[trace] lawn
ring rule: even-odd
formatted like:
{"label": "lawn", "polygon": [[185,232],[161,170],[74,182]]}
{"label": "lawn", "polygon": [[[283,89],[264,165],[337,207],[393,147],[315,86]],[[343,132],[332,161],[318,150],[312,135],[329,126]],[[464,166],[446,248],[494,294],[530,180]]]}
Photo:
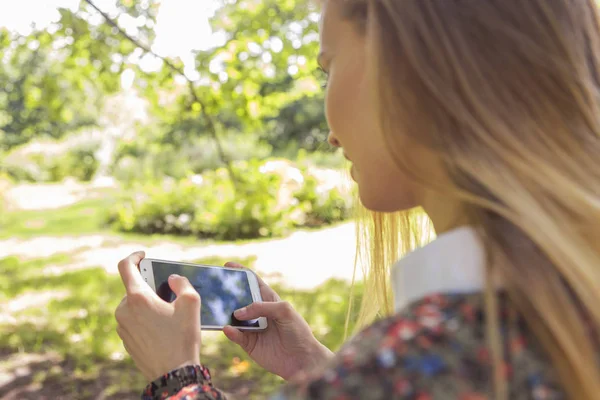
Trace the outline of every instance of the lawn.
{"label": "lawn", "polygon": [[73,205],[52,210],[40,210],[9,212],[5,217],[5,222],[0,230],[0,239],[13,238],[30,238],[40,236],[51,236],[68,235],[91,234],[110,230],[105,225],[105,210],[115,201],[110,196],[92,199],[84,200]]}
{"label": "lawn", "polygon": [[[51,360],[30,365],[30,373],[0,388],[0,393],[5,393],[10,389],[29,387],[30,391],[20,398],[40,399],[40,395],[69,399],[93,399],[101,392],[107,398],[130,398],[138,394],[144,383],[127,356],[115,331],[114,311],[124,294],[119,277],[106,274],[102,268],[92,268],[51,275],[42,273],[49,266],[61,267],[70,261],[69,255],[61,254],[49,258],[24,261],[11,257],[0,261],[0,302],[17,311],[3,316],[8,322],[0,323],[0,354],[9,361],[20,354],[51,354]],[[203,360],[213,371],[216,383],[232,393],[253,393],[247,398],[260,398],[280,384],[280,380],[252,364],[238,347],[230,343],[218,331],[205,334]],[[313,291],[297,291],[276,287],[281,296],[287,299],[305,316],[322,342],[332,348],[337,348],[342,340],[347,302],[348,286],[346,282],[332,280]],[[38,307],[20,308],[19,302],[36,303],[36,299],[46,302]],[[226,260],[213,258],[197,261],[212,264],[223,264]],[[234,260],[251,266],[252,259]]]}
{"label": "lawn", "polygon": [[[24,258],[10,257],[0,260],[0,360],[0,393],[18,393],[18,399],[113,399],[136,398],[145,384],[126,354],[115,331],[114,310],[125,293],[118,276],[107,274],[103,268],[90,265],[83,269],[66,268],[73,262],[75,254],[61,253],[45,258]],[[184,245],[199,242],[195,239],[159,236],[150,237],[115,234],[104,223],[104,211],[112,200],[108,198],[97,198],[59,209],[48,211],[23,211],[8,215],[6,224],[0,234],[0,238],[32,238],[38,236],[73,236],[91,234],[113,235],[118,239],[172,241]],[[254,365],[237,346],[228,342],[220,332],[210,332],[203,336],[203,361],[213,372],[215,384],[244,398],[262,398],[280,384],[281,380]],[[349,284],[343,281],[331,280],[312,290],[301,291],[279,286],[275,287],[283,299],[290,301],[307,320],[320,340],[334,350],[343,342],[345,316],[348,303]],[[213,257],[196,261],[220,266],[227,261],[237,261],[252,268],[254,258],[233,260]],[[13,371],[16,375],[3,380],[2,374]]]}

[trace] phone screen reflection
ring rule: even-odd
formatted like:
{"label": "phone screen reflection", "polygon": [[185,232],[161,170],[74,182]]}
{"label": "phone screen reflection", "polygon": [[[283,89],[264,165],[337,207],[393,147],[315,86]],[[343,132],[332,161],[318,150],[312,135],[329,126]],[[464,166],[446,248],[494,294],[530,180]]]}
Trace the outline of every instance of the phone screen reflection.
{"label": "phone screen reflection", "polygon": [[190,282],[202,298],[201,321],[203,326],[223,326],[227,325],[240,326],[259,326],[258,320],[246,321],[239,321],[233,315],[233,311],[248,305],[253,302],[252,295],[246,272],[242,271],[230,270],[217,267],[201,268],[187,265],[152,262],[154,277],[158,295],[164,300],[170,302],[174,301],[176,296],[170,288],[168,282],[168,276],[175,274],[187,277]]}

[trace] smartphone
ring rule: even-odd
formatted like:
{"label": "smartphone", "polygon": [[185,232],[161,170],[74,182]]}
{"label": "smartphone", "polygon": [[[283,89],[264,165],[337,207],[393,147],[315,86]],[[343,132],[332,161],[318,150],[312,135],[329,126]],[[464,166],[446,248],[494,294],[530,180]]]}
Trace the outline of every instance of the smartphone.
{"label": "smartphone", "polygon": [[168,302],[174,301],[176,296],[170,288],[168,281],[169,275],[176,274],[186,277],[202,298],[201,316],[202,330],[222,330],[224,326],[231,325],[243,330],[264,330],[267,326],[267,320],[263,317],[248,321],[240,321],[234,317],[233,312],[238,309],[257,301],[262,301],[257,276],[251,271],[244,268],[233,268],[177,262],[145,258],[140,262],[140,272],[143,278],[154,291],[164,300]]}

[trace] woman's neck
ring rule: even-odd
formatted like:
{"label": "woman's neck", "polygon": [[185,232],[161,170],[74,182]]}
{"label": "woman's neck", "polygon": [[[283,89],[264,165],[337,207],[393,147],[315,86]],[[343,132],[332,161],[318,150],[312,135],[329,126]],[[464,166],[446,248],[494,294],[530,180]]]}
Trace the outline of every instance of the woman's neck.
{"label": "woman's neck", "polygon": [[469,224],[469,223],[461,203],[460,203],[454,199],[450,199],[439,194],[432,194],[425,196],[422,206],[425,211],[431,220],[435,229],[437,235],[439,235]]}

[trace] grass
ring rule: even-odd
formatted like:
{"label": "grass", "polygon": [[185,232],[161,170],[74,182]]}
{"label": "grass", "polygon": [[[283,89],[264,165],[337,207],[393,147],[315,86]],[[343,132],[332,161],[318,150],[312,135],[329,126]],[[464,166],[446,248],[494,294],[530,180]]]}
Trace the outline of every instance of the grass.
{"label": "grass", "polygon": [[[48,258],[23,260],[13,257],[0,260],[0,315],[8,309],[6,303],[17,300],[33,301],[34,306],[13,313],[14,322],[0,323],[0,359],[7,359],[29,353],[58,355],[51,361],[29,363],[31,373],[21,377],[0,388],[0,394],[16,388],[27,389],[19,398],[63,398],[92,399],[101,393],[106,399],[131,398],[138,396],[145,383],[127,356],[115,331],[114,310],[125,293],[118,276],[109,275],[101,268],[92,268],[45,276],[41,273],[46,267],[67,265],[73,260],[70,254],[58,254]],[[280,379],[265,372],[250,361],[239,347],[227,341],[220,332],[205,334],[203,356],[214,375],[215,383],[229,392],[238,394],[245,398],[262,398],[281,383]],[[342,341],[349,285],[342,281],[331,280],[315,290],[297,291],[275,286],[281,296],[292,303],[307,320],[320,340],[334,350]],[[207,264],[222,265],[227,260],[214,257],[196,261]],[[251,268],[254,259],[233,259]],[[48,303],[35,304],[36,297],[42,296]]]}
{"label": "grass", "polygon": [[39,236],[56,236],[90,234],[109,229],[104,226],[105,210],[115,201],[108,197],[80,201],[69,206],[51,210],[14,211],[6,214],[4,223],[0,230],[0,239],[13,238],[31,238]]}

